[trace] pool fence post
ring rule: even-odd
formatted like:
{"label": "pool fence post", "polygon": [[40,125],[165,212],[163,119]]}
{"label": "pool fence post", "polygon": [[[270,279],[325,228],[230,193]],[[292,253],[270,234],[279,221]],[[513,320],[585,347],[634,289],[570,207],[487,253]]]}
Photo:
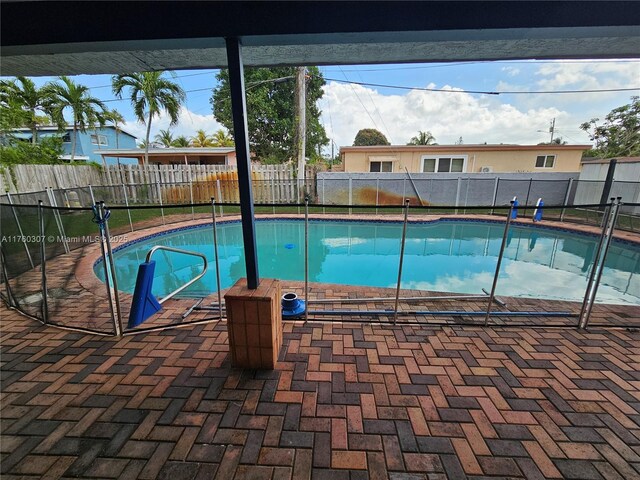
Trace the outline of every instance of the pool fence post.
{"label": "pool fence post", "polygon": [[115,305],[115,310],[117,321],[117,335],[122,336],[123,331],[121,310],[120,305],[116,271],[110,239],[110,235],[109,231],[108,222],[109,215],[105,215],[106,208],[104,202],[100,202],[101,218],[104,223],[104,235],[105,237],[111,275]]}
{"label": "pool fence post", "polygon": [[165,218],[163,205],[162,194],[161,186],[159,181],[156,181],[156,184],[158,192],[158,196],[162,220],[163,225],[165,225]]}
{"label": "pool fence post", "polygon": [[379,180],[380,179],[376,178],[376,207],[375,212],[377,216],[378,212],[378,208],[377,208],[379,204]]}
{"label": "pool fence post", "polygon": [[514,207],[514,199],[510,203],[510,208],[505,223],[502,241],[498,258],[491,290],[489,296],[484,326],[487,327],[492,307],[494,301],[495,293],[501,265],[508,238],[508,234]]}
{"label": "pool fence post", "polygon": [[66,207],[70,207],[71,205],[68,195],[66,187],[61,189],[62,190],[66,201]]}
{"label": "pool fence post", "polygon": [[309,267],[309,236],[308,232],[309,216],[309,196],[308,193],[305,197],[305,219],[304,236],[305,234],[304,243],[304,277],[305,275],[304,295],[306,304],[305,307],[305,322],[309,321],[308,320],[308,314],[310,302],[309,297],[308,275]]}
{"label": "pool fence post", "polygon": [[62,242],[66,253],[70,253],[68,245],[61,218],[58,209],[57,203],[52,189],[48,187],[46,190],[49,197],[49,202],[53,209],[53,214],[59,231],[62,238]]}
{"label": "pool fence post", "polygon": [[6,258],[4,254],[4,250],[0,246],[0,263],[2,266],[2,273],[8,302],[10,307],[14,308],[17,307],[17,302],[16,302],[11,289],[9,281],[9,276],[7,268]]}
{"label": "pool fence post", "polygon": [[213,244],[215,264],[216,273],[217,291],[218,301],[219,317],[222,321],[222,307],[221,286],[220,277],[219,260],[218,251],[217,228],[217,221],[215,209],[215,197],[211,197],[212,214],[213,238]]}
{"label": "pool fence post", "polygon": [[134,231],[132,223],[132,219],[129,207],[128,197],[125,185],[123,182],[122,187],[122,188],[124,196],[125,204],[127,208],[128,217],[131,231],[132,232]]}
{"label": "pool fence post", "polygon": [[193,192],[193,188],[192,175],[191,168],[190,164],[187,163],[188,171],[189,182],[190,200],[192,215],[192,219],[195,219],[194,201]]}
{"label": "pool fence post", "polygon": [[594,263],[589,278],[586,291],[579,318],[578,329],[587,329],[589,319],[600,282],[606,258],[613,234],[618,215],[621,202],[619,197],[615,199],[612,199],[613,203],[611,207],[607,206],[604,215],[605,219],[604,226],[599,241],[594,258]]}
{"label": "pool fence post", "polygon": [[[458,177],[457,180],[456,196],[455,205],[457,207],[459,207],[461,186],[461,177]],[[455,213],[457,216],[458,212],[458,208],[455,209]]]}
{"label": "pool fence post", "polygon": [[301,188],[300,185],[300,178],[298,177],[296,177],[296,195],[297,211],[298,215],[301,213],[300,208],[300,200],[301,202],[300,195]]}
{"label": "pool fence post", "polygon": [[31,268],[34,268],[34,264],[29,250],[28,245],[19,220],[17,213],[15,209],[13,200],[11,194],[7,191],[7,198],[11,206],[12,213],[17,226],[19,234],[23,244]]}
{"label": "pool fence post", "polygon": [[322,198],[323,210],[323,214],[326,214],[325,199],[325,178],[322,178]]}
{"label": "pool fence post", "polygon": [[396,291],[393,322],[395,324],[397,320],[400,290],[402,273],[403,265],[403,260],[405,248],[408,216],[409,206],[410,201],[406,198],[404,206],[404,215],[403,228],[401,240],[401,248],[400,253],[398,275]]}
{"label": "pool fence post", "polygon": [[349,203],[350,209],[349,207],[349,212],[350,216],[352,214],[352,210],[351,206],[353,201],[352,192],[352,177],[350,176],[348,180],[348,189],[349,187],[348,196]]}
{"label": "pool fence post", "polygon": [[406,193],[406,178],[403,178],[403,182],[402,203],[403,205],[405,203]]}
{"label": "pool fence post", "polygon": [[39,224],[40,244],[41,266],[41,278],[42,298],[41,311],[44,324],[48,324],[48,312],[49,314],[48,305],[47,280],[46,275],[46,257],[45,234],[45,225],[43,211],[43,204],[42,200],[38,200],[38,218]]}
{"label": "pool fence post", "polygon": [[116,321],[109,279],[109,269],[105,246],[105,236],[103,224],[103,214],[99,203],[95,203],[93,206],[96,218],[95,219],[99,228],[99,240],[100,246],[105,279],[105,285],[109,307],[115,335],[120,335],[117,321]]}
{"label": "pool fence post", "polygon": [[528,187],[526,198],[524,206],[523,216],[526,216],[526,210],[528,206],[529,199],[532,185],[533,179],[534,178],[530,178],[529,182]]}
{"label": "pool fence post", "polygon": [[494,212],[494,209],[496,205],[498,190],[499,182],[500,178],[496,176],[495,180],[493,196],[492,205],[493,209],[492,207],[491,213],[493,216]]}
{"label": "pool fence post", "polygon": [[560,221],[564,221],[565,209],[568,203],[571,191],[572,190],[573,178],[568,179],[568,183],[566,192],[560,216]]}
{"label": "pool fence post", "polygon": [[271,174],[270,179],[271,202],[273,206],[272,211],[274,215],[276,214],[276,210],[275,203],[276,203],[275,198],[276,197],[275,192],[275,181],[273,177]]}
{"label": "pool fence post", "polygon": [[[216,182],[216,190],[218,199],[222,202],[224,201],[222,197],[221,188],[221,184],[219,179],[217,179]],[[223,207],[220,203],[219,207],[220,211],[220,216],[222,217],[224,216]]]}
{"label": "pool fence post", "polygon": [[88,185],[88,186],[91,199],[92,205],[95,205],[96,203],[94,193],[91,184]]}

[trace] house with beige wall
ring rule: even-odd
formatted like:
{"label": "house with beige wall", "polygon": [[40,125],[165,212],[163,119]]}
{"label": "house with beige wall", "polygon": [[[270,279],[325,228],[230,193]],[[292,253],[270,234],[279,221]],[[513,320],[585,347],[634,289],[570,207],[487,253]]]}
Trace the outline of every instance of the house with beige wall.
{"label": "house with beige wall", "polygon": [[404,173],[406,167],[410,173],[519,173],[580,172],[582,153],[592,147],[589,145],[482,145],[431,145],[349,146],[340,148],[342,171],[356,173],[371,172]]}

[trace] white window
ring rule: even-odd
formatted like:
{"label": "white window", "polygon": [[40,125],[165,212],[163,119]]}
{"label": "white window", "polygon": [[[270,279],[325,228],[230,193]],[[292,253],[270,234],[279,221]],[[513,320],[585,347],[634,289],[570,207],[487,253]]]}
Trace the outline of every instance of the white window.
{"label": "white window", "polygon": [[422,156],[422,172],[452,173],[464,172],[466,163],[466,157],[454,156],[433,157]]}
{"label": "white window", "polygon": [[555,163],[555,160],[556,156],[554,155],[539,155],[541,156],[537,156],[536,161],[535,167],[538,168],[553,168]]}
{"label": "white window", "polygon": [[95,145],[106,146],[108,145],[107,138],[105,135],[97,134],[92,134],[91,137],[91,143]]}
{"label": "white window", "polygon": [[391,161],[370,161],[370,172],[392,172],[393,170],[393,162]]}

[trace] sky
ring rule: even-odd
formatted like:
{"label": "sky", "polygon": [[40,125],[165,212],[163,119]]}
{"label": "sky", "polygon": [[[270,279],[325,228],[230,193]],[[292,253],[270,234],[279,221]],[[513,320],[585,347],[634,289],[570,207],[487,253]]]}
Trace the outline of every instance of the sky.
{"label": "sky", "polygon": [[[534,144],[550,140],[549,124],[555,119],[555,136],[560,136],[570,144],[591,144],[588,135],[579,128],[580,124],[595,117],[603,119],[612,109],[630,103],[631,95],[640,95],[640,59],[621,60],[509,61],[385,65],[329,66],[320,68],[327,82],[319,105],[322,112],[321,120],[337,154],[340,146],[352,145],[357,131],[363,128],[374,128],[382,131],[392,144],[404,145],[420,131],[430,131],[441,146],[461,141],[466,144],[489,143]],[[176,72],[176,80],[187,93],[187,100],[181,111],[179,123],[170,129],[174,135],[193,136],[200,128],[211,134],[222,127],[213,116],[209,99],[216,84],[216,70],[186,70]],[[128,99],[118,100],[111,91],[111,77],[107,75],[79,75],[72,79],[91,88],[91,93],[122,114],[126,121],[124,129],[143,140],[145,132],[145,126],[136,120]],[[169,127],[169,119],[164,115],[152,121],[151,136]],[[578,93],[523,93],[560,90],[582,91]],[[630,89],[636,90],[613,92],[582,92],[586,90]],[[400,86],[404,89],[355,84],[346,82]],[[38,86],[55,79],[49,77],[36,77]],[[494,94],[469,92],[524,92]],[[324,153],[331,154],[331,142]],[[446,90],[439,92],[419,89]]]}

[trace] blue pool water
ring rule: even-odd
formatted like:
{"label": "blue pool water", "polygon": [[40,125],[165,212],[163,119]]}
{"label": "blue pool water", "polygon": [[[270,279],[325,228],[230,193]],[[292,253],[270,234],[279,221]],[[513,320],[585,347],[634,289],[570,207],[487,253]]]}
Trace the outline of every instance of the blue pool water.
{"label": "blue pool water", "polygon": [[[442,221],[408,225],[402,288],[475,294],[491,287],[504,227],[501,223],[465,221]],[[596,246],[597,237],[544,228],[512,226],[497,288],[498,295],[582,301],[591,260]],[[402,223],[311,221],[309,229],[309,279],[314,282],[381,287],[396,287]],[[164,245],[201,252],[209,258],[210,268],[205,277],[185,291],[192,296],[207,294],[217,290],[212,242],[212,226],[208,225],[168,233],[128,245],[114,253],[120,290],[133,293],[138,266],[153,245]],[[304,223],[296,220],[271,220],[256,222],[260,277],[288,280],[304,280]],[[615,241],[610,248],[597,298],[598,302],[640,305],[640,246]],[[195,257],[160,251],[155,253],[156,271],[153,290],[157,297],[162,297],[201,271],[201,261]],[[218,230],[221,286],[226,289],[245,273],[241,226],[237,223],[221,223]],[[103,265],[97,264],[93,270],[104,281]]]}

